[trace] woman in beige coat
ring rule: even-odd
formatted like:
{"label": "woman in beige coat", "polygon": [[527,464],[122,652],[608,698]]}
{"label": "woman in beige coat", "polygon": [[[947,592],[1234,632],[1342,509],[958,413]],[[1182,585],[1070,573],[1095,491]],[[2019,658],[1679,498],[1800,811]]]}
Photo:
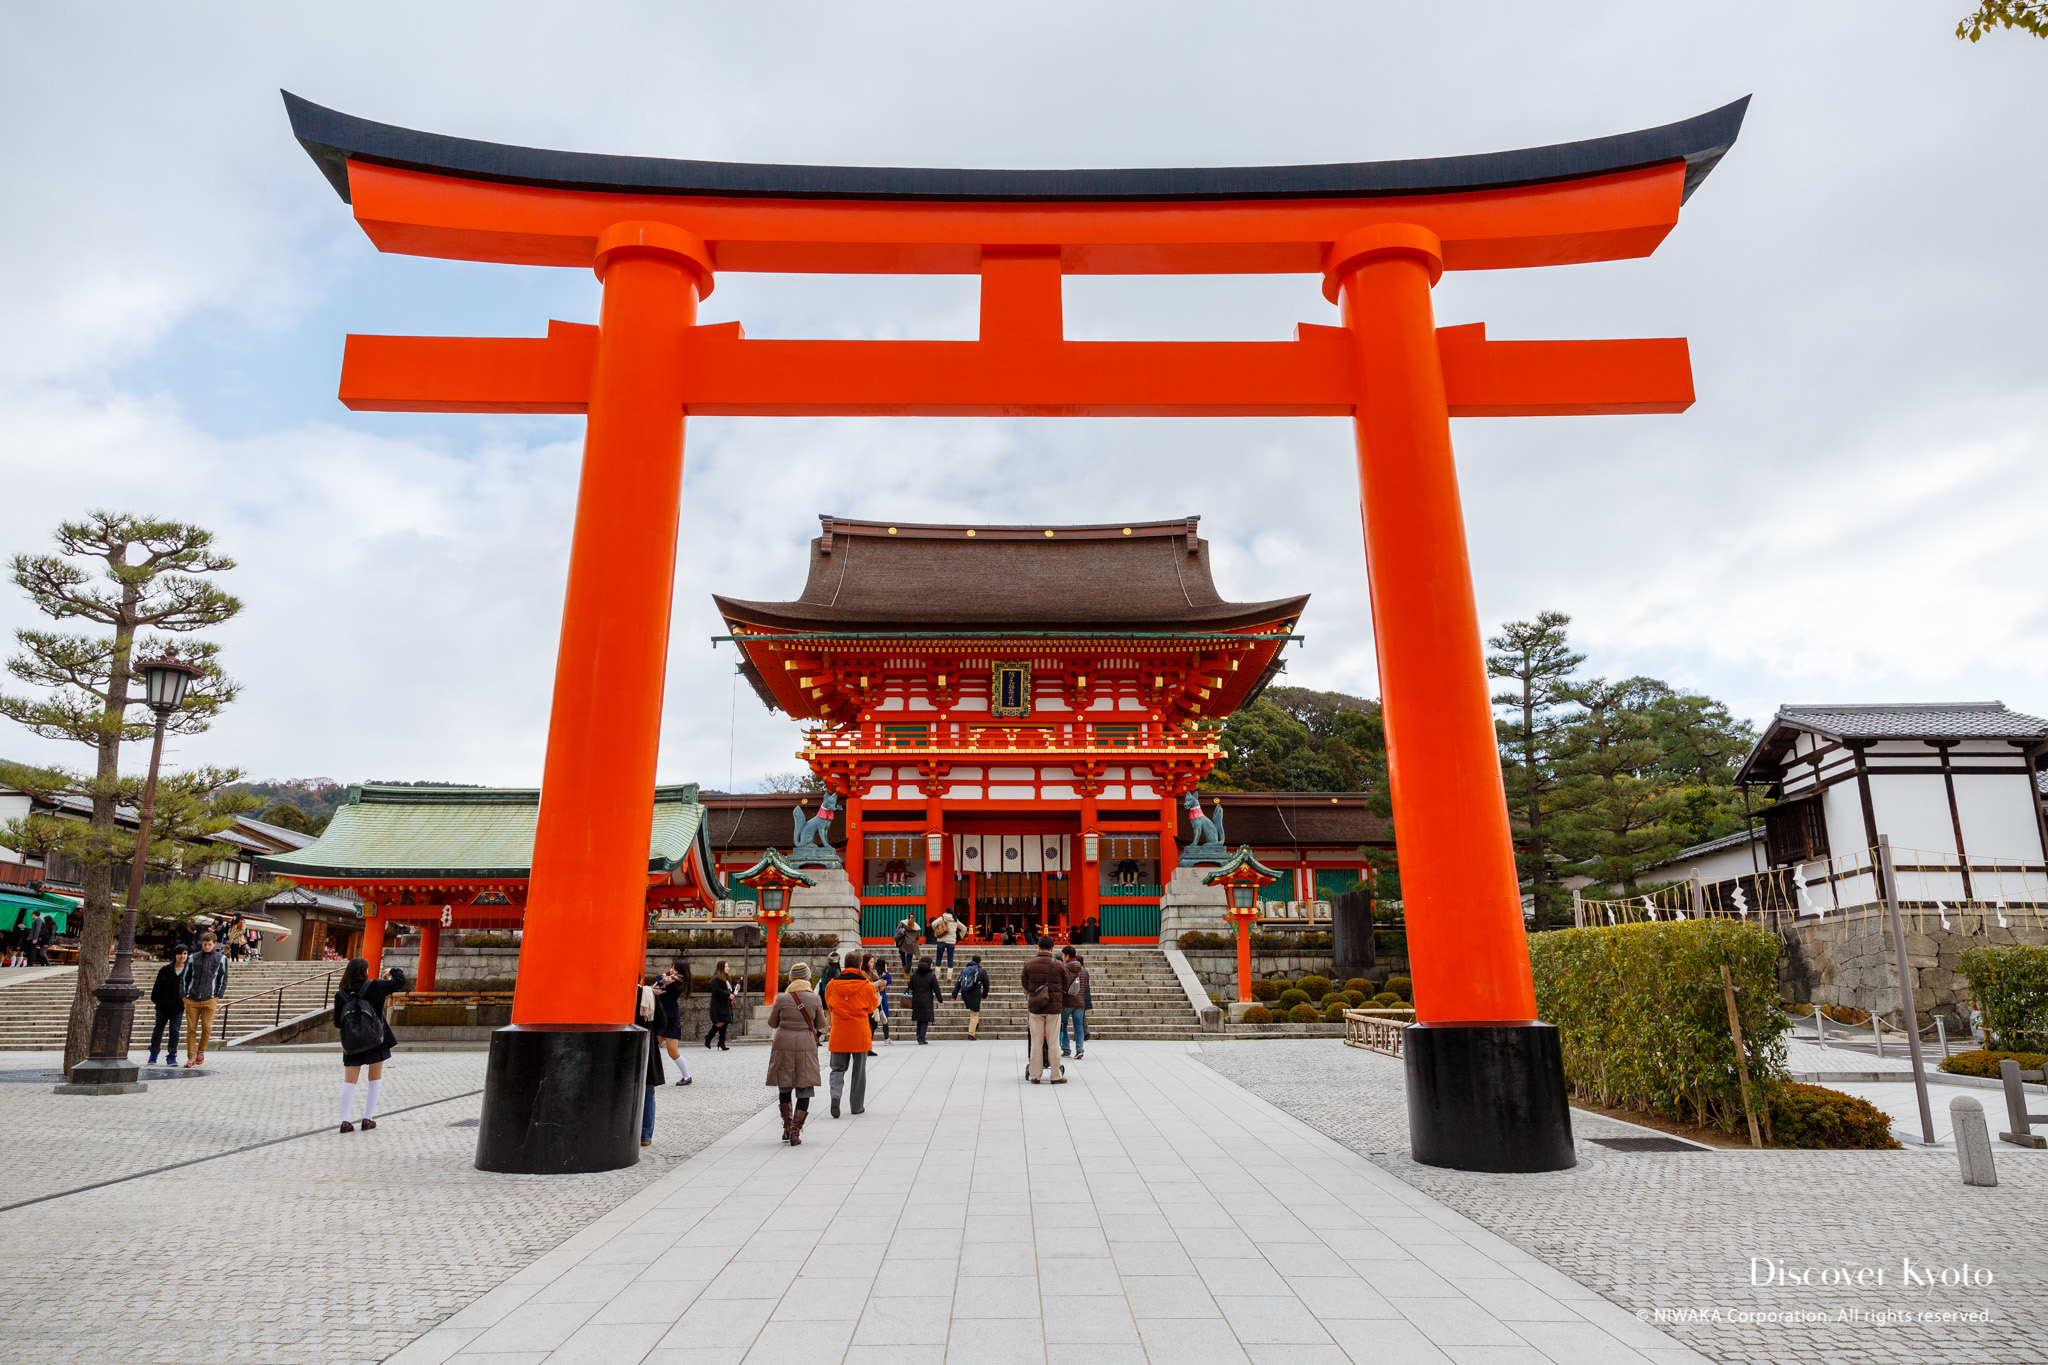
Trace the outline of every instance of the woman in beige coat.
{"label": "woman in beige coat", "polygon": [[785,1143],[799,1145],[811,1098],[821,1079],[818,1060],[819,1032],[825,1021],[825,1007],[810,986],[808,964],[798,963],[791,968],[788,988],[777,995],[767,1021],[773,1036],[766,1084],[777,1088]]}

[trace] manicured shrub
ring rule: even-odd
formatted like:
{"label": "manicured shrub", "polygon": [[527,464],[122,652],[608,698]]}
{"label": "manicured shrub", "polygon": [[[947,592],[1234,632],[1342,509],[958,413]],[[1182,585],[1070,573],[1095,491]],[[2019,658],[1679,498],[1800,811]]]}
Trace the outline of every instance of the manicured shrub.
{"label": "manicured shrub", "polygon": [[1397,995],[1404,1000],[1411,1000],[1413,995],[1413,984],[1411,978],[1404,976],[1390,976],[1385,985],[1384,989]]}
{"label": "manicured shrub", "polygon": [[1372,994],[1371,984],[1366,978],[1350,978],[1344,984],[1344,989],[1350,993],[1357,993],[1364,997]]}
{"label": "manicured shrub", "polygon": [[2048,946],[2004,946],[1969,949],[1960,955],[1959,964],[1968,980],[1991,1047],[2016,1050],[2048,1041]]}
{"label": "manicured shrub", "polygon": [[2013,1060],[2022,1071],[2037,1071],[2048,1065],[2048,1054],[1981,1050],[1950,1055],[1940,1063],[1940,1069],[1949,1073],[1997,1079],[2001,1076],[1999,1063],[2007,1058]]}
{"label": "manicured shrub", "polygon": [[1354,1008],[1362,1007],[1367,997],[1360,990],[1348,989],[1341,993],[1343,999],[1348,1006]]}
{"label": "manicured shrub", "polygon": [[1323,1012],[1326,1019],[1332,1022],[1342,1022],[1347,1005],[1341,995],[1333,993],[1326,997],[1323,1007]]}
{"label": "manicured shrub", "polygon": [[1295,1005],[1287,1011],[1287,1018],[1293,1023],[1314,1023],[1323,1022],[1323,1015],[1312,1005],[1304,1002]]}
{"label": "manicured shrub", "polygon": [[1711,1124],[1731,1133],[1744,1122],[1740,1073],[1728,1019],[1721,968],[1728,967],[1735,987],[1747,1054],[1749,1084],[1759,1111],[1786,1082],[1784,1034],[1790,1025],[1776,987],[1777,936],[1764,928],[1717,919],[1552,931],[1530,937],[1539,1018],[1558,1027],[1568,1083],[1577,1094],[1608,1105],[1654,1112],[1679,1121]]}
{"label": "manicured shrub", "polygon": [[1254,999],[1263,1002],[1271,1002],[1277,1000],[1281,992],[1280,984],[1271,980],[1262,979],[1251,982],[1251,993]]}
{"label": "manicured shrub", "polygon": [[1178,947],[1184,950],[1193,949],[1229,949],[1235,946],[1234,939],[1228,936],[1202,931],[1187,931],[1180,935],[1176,941]]}
{"label": "manicured shrub", "polygon": [[1374,1006],[1381,1008],[1402,1008],[1406,1003],[1400,996],[1390,992],[1383,992],[1373,998]]}
{"label": "manicured shrub", "polygon": [[1278,1007],[1284,1011],[1308,1002],[1306,993],[1297,988],[1289,988],[1282,991],[1277,998]]}
{"label": "manicured shrub", "polygon": [[1866,1100],[1817,1085],[1786,1082],[1771,1095],[1768,1120],[1774,1146],[1813,1149],[1899,1149],[1901,1145],[1891,1134],[1889,1116]]}
{"label": "manicured shrub", "polygon": [[1274,1013],[1262,1005],[1254,1005],[1246,1010],[1242,1017],[1244,1022],[1252,1024],[1268,1024],[1274,1021]]}
{"label": "manicured shrub", "polygon": [[1294,986],[1304,992],[1310,1001],[1319,1002],[1332,990],[1332,983],[1326,978],[1319,975],[1307,975],[1297,980]]}

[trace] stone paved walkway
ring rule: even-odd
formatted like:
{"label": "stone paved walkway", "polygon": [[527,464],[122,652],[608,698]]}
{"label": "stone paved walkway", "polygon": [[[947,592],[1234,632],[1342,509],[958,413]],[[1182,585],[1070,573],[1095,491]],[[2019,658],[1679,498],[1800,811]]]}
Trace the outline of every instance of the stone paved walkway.
{"label": "stone paved walkway", "polygon": [[870,1365],[1117,1365],[1121,1363],[1335,1365],[1455,1361],[1507,1365],[1691,1362],[1700,1358],[1520,1249],[1204,1067],[1185,1043],[1108,1044],[1072,1066],[1067,1086],[1024,1086],[1020,1044],[958,1044],[884,1050],[863,1117],[812,1120],[800,1149],[782,1146],[772,1112],[740,1125],[698,1159],[633,1198],[400,1353],[392,1365],[569,1365],[737,1365],[741,1362]]}
{"label": "stone paved walkway", "polygon": [[[1537,1176],[1477,1175],[1422,1166],[1409,1159],[1401,1063],[1338,1043],[1206,1044],[1201,1057],[1211,1068],[1616,1303],[1654,1321],[1661,1312],[1672,1336],[1717,1362],[1939,1365],[1949,1362],[2032,1365],[2048,1362],[2048,1154],[1998,1145],[1998,1189],[1963,1187],[1952,1147],[1892,1152],[1755,1152],[1623,1153],[1599,1147],[1594,1138],[1631,1135],[1630,1125],[1574,1111],[1581,1165],[1575,1171]],[[1753,1256],[1804,1268],[1886,1269],[1883,1288],[1751,1285]],[[1920,1265],[1979,1267],[1996,1277],[1989,1287],[1902,1289],[1901,1257]],[[1988,1314],[1990,1321],[1920,1321],[1921,1313]],[[1895,1311],[1913,1315],[1908,1322],[1874,1324],[1852,1315]],[[1997,1091],[1973,1091],[1995,1120],[2003,1115]],[[1892,1097],[1913,1106],[1909,1084]]]}
{"label": "stone paved walkway", "polygon": [[[0,1206],[278,1138],[289,1139],[254,1151],[0,1212],[0,1313],[9,1365],[96,1365],[105,1361],[286,1365],[380,1361],[707,1146],[773,1097],[761,1084],[763,1052],[690,1053],[697,1084],[662,1091],[655,1144],[636,1168],[568,1181],[486,1174],[472,1167],[484,1054],[400,1052],[388,1066],[377,1131],[343,1136],[335,1131],[339,1053],[211,1055],[212,1077],[156,1083],[142,1096],[91,1098],[54,1095],[47,1080],[0,1084]],[[0,1071],[32,1074],[58,1066],[56,1054],[10,1053],[0,1058]]]}

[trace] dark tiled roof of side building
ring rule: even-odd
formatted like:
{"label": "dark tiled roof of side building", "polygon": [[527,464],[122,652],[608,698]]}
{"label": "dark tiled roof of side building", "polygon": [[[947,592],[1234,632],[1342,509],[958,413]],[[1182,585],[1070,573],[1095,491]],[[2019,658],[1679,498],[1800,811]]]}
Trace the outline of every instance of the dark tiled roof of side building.
{"label": "dark tiled roof of side building", "polygon": [[1801,727],[1844,738],[2048,738],[2048,720],[2010,710],[2000,701],[1968,703],[1930,704],[1783,705],[1778,709],[1777,718]]}
{"label": "dark tiled roof of side building", "polygon": [[807,582],[799,598],[783,603],[714,598],[728,623],[792,630],[845,629],[903,630],[990,629],[1231,629],[1299,620],[1307,595],[1254,603],[1224,602],[1211,577],[1209,543],[1198,537],[1196,516],[1167,522],[1072,526],[966,526],[871,522],[822,517],[823,533],[811,542]]}

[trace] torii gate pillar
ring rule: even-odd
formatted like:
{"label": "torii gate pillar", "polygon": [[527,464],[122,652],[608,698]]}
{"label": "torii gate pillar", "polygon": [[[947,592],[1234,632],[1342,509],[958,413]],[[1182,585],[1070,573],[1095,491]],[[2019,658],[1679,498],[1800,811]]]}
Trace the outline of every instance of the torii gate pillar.
{"label": "torii gate pillar", "polygon": [[[549,323],[546,339],[349,337],[340,395],[355,410],[588,413],[588,424],[513,1026],[494,1036],[477,1164],[533,1173],[607,1169],[634,1162],[647,1035],[631,1021],[644,946],[648,840],[679,510],[684,415],[1348,416],[1356,423],[1364,526],[1418,1018],[1405,1037],[1412,1147],[1418,1161],[1477,1170],[1549,1171],[1574,1162],[1556,1031],[1537,1019],[1448,425],[1452,416],[1683,412],[1694,399],[1684,340],[1490,342],[1482,324],[1436,328],[1430,290],[1443,270],[1525,268],[1647,256],[1676,225],[1681,205],[1734,142],[1748,101],[1658,129],[1525,151],[1408,162],[1186,170],[996,171],[764,166],[582,155],[444,138],[355,119],[286,95],[295,133],[380,249],[432,257],[594,269],[605,286],[599,327]],[[975,342],[747,340],[738,324],[694,325],[716,270],[980,275],[981,335]],[[1232,343],[1068,342],[1061,332],[1064,274],[1275,274],[1320,275],[1344,327],[1300,326],[1293,341]]]}

